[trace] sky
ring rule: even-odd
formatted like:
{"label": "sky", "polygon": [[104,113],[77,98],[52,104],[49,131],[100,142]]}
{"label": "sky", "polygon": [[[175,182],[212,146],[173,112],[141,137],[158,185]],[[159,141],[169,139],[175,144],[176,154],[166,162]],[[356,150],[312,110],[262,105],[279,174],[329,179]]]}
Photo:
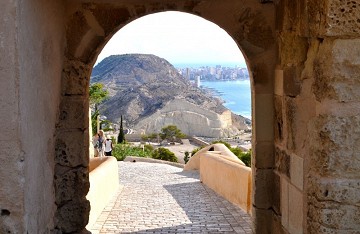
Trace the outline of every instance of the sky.
{"label": "sky", "polygon": [[174,12],[163,12],[142,17],[128,24],[118,31],[107,44],[99,55],[96,64],[110,55],[135,53],[152,54],[156,55],[167,60],[174,65],[185,64],[217,65],[234,64],[246,67],[245,62],[242,54],[235,42],[225,31],[215,24],[200,17],[186,13]]}

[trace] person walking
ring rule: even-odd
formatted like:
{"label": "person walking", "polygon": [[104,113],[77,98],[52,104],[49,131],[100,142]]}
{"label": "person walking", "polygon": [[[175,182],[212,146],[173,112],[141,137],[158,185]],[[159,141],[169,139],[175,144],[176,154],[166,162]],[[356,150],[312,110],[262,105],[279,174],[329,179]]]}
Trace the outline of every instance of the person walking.
{"label": "person walking", "polygon": [[108,135],[105,142],[105,156],[112,156],[112,141],[109,137]]}
{"label": "person walking", "polygon": [[99,135],[97,134],[95,134],[92,139],[92,143],[94,148],[94,157],[98,157],[98,141]]}
{"label": "person walking", "polygon": [[99,135],[98,140],[98,155],[99,157],[103,157],[104,155],[104,148],[105,148],[104,144],[105,140],[104,133],[101,129],[98,134]]}

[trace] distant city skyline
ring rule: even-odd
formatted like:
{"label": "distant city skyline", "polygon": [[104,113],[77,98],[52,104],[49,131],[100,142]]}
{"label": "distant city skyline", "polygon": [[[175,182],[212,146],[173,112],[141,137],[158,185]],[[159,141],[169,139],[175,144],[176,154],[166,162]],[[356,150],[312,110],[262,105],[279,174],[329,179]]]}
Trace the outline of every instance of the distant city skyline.
{"label": "distant city skyline", "polygon": [[216,65],[236,65],[246,67],[246,64],[242,54],[235,42],[225,31],[215,24],[200,17],[186,13],[174,12],[163,12],[142,17],[128,24],[118,31],[108,43],[99,55],[96,64],[108,56],[116,54],[129,54],[133,53],[152,54],[156,55],[167,60],[175,66],[183,64]]}

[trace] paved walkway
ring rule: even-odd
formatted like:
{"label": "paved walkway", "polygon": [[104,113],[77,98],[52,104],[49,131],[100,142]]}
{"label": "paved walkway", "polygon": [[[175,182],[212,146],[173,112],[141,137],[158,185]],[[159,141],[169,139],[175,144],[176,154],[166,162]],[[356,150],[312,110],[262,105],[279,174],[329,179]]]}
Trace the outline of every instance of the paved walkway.
{"label": "paved walkway", "polygon": [[136,162],[119,162],[119,171],[121,188],[117,194],[104,210],[91,231],[93,233],[172,233],[252,233],[250,217],[243,211],[222,198],[201,183],[200,184],[198,172],[184,172],[179,168],[164,164]]}

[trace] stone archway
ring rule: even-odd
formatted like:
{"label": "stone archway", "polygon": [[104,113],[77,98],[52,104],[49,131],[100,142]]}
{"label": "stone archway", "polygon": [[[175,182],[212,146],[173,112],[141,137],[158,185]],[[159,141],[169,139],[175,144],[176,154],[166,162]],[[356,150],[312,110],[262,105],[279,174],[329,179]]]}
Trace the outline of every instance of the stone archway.
{"label": "stone archway", "polygon": [[[136,18],[149,14],[169,10],[175,10],[195,14],[215,23],[229,33],[240,47],[246,59],[251,72],[253,101],[252,106],[253,118],[254,190],[254,202],[253,211],[255,219],[269,221],[268,214],[262,215],[272,206],[270,193],[273,183],[264,183],[263,177],[270,178],[274,177],[271,163],[273,159],[273,80],[276,58],[276,47],[274,31],[274,6],[253,1],[220,1],[222,3],[198,1],[176,1],[169,3],[160,0],[147,3],[100,3],[96,1],[77,4],[68,4],[68,20],[66,28],[66,49],[63,74],[59,123],[57,127],[55,181],[55,188],[57,209],[56,214],[57,228],[65,232],[80,231],[85,227],[89,210],[89,204],[85,197],[89,186],[87,170],[88,160],[88,111],[88,91],[90,72],[97,56],[108,40],[122,27]],[[259,230],[263,230],[261,225],[269,226],[256,221]],[[267,182],[272,180],[267,178]]]}
{"label": "stone archway", "polygon": [[254,187],[253,214],[257,233],[354,233],[360,229],[359,209],[359,141],[359,94],[360,40],[359,23],[360,5],[358,1],[302,0],[278,0],[87,0],[59,1],[55,0],[3,1],[0,11],[0,88],[0,127],[2,131],[0,153],[0,233],[54,233],[80,232],[86,225],[89,205],[85,198],[89,185],[87,171],[88,161],[87,90],[90,70],[97,54],[116,31],[130,21],[147,14],[169,10],[182,11],[198,15],[217,24],[228,32],[238,44],[247,59],[252,76],[254,139],[253,181]]}

